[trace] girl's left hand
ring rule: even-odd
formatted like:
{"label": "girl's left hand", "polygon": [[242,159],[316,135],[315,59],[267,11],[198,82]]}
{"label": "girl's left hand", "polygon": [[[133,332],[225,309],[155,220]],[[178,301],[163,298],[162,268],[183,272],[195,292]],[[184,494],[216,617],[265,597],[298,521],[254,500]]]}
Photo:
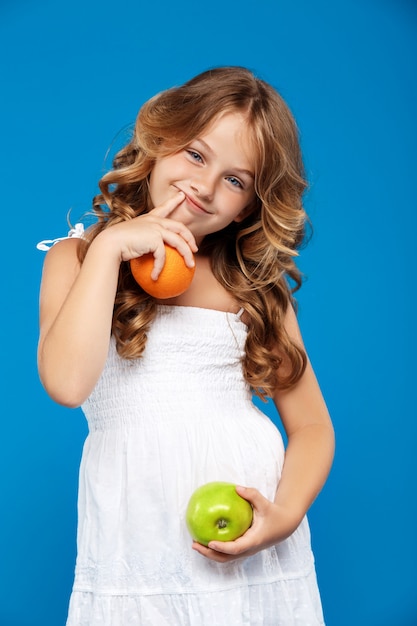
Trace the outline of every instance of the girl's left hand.
{"label": "girl's left hand", "polygon": [[194,541],[192,546],[195,551],[212,560],[223,563],[232,561],[238,558],[250,556],[287,538],[296,530],[301,520],[282,507],[268,500],[256,489],[237,486],[236,490],[239,495],[249,501],[253,508],[253,521],[251,527],[240,537],[234,541],[227,542],[213,541],[206,547]]}

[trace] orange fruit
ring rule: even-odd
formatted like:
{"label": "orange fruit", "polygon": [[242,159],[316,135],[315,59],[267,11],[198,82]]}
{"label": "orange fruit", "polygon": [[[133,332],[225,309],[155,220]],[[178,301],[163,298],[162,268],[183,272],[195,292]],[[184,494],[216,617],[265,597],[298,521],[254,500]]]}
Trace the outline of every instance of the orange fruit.
{"label": "orange fruit", "polygon": [[185,292],[190,285],[194,275],[195,267],[190,268],[186,265],[182,256],[175,248],[165,244],[165,249],[166,257],[164,266],[157,280],[156,281],[151,278],[151,274],[154,264],[154,257],[152,253],[146,254],[130,261],[130,266],[132,274],[137,283],[149,294],[158,299],[163,299],[175,297]]}

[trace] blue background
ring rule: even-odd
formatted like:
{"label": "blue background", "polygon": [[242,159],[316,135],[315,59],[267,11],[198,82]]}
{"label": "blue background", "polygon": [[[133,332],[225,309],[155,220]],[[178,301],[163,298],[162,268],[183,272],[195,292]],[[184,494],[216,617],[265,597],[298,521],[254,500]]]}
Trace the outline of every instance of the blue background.
{"label": "blue background", "polygon": [[417,624],[415,336],[414,294],[416,269],[416,92],[417,4],[409,0],[314,0],[260,1],[247,7],[213,0],[208,4],[188,1],[163,5],[129,0],[1,1],[0,9],[1,107],[1,160],[2,350],[1,377],[2,421],[0,440],[0,625],[5,626],[63,626],[72,581],[75,550],[77,471],[86,430],[82,412],[54,405],[37,381],[36,360],[38,290],[44,254],[34,248],[40,239],[65,235],[69,208],[74,222],[87,210],[106,165],[105,153],[117,132],[132,123],[141,103],[158,91],[180,83],[211,66],[230,64],[246,65],[277,88],[287,100],[299,123],[310,188],[305,204],[314,224],[314,237],[302,254],[299,265],[308,277],[299,295],[300,320],[305,340],[333,417],[339,446],[330,480],[309,513],[327,626],[411,626]]}

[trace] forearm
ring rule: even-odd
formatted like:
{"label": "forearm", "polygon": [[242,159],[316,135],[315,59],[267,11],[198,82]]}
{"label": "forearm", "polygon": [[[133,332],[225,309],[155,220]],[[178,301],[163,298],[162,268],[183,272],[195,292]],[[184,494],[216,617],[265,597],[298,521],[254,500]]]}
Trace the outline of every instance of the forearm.
{"label": "forearm", "polygon": [[39,373],[44,386],[53,399],[60,403],[70,406],[78,406],[90,393],[102,369],[107,355],[111,329],[114,301],[116,292],[120,259],[109,251],[98,237],[91,245],[83,264],[53,322],[45,333],[41,331],[38,355]]}
{"label": "forearm", "polygon": [[307,424],[289,436],[282,474],[276,494],[275,503],[287,511],[294,520],[294,525],[298,525],[324,485],[330,471],[334,454],[334,432],[329,419],[328,423]]}

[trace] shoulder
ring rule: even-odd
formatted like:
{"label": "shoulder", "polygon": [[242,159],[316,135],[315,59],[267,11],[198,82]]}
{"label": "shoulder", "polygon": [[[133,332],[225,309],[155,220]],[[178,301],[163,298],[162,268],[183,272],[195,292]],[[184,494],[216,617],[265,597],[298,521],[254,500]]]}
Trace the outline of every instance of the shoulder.
{"label": "shoulder", "polygon": [[41,337],[44,335],[56,317],[71,288],[79,274],[80,268],[80,263],[78,259],[78,241],[73,239],[66,239],[57,243],[47,252],[44,263],[42,275],[40,294],[40,321]]}
{"label": "shoulder", "polygon": [[78,257],[79,239],[73,238],[69,238],[58,242],[49,249],[45,257],[45,266],[53,265],[63,263],[70,263],[73,265],[80,265]]}
{"label": "shoulder", "polygon": [[45,258],[42,275],[42,287],[49,286],[60,291],[68,287],[74,281],[80,270],[80,262],[78,256],[78,252],[79,240],[75,239],[66,239],[57,243],[47,251]]}

